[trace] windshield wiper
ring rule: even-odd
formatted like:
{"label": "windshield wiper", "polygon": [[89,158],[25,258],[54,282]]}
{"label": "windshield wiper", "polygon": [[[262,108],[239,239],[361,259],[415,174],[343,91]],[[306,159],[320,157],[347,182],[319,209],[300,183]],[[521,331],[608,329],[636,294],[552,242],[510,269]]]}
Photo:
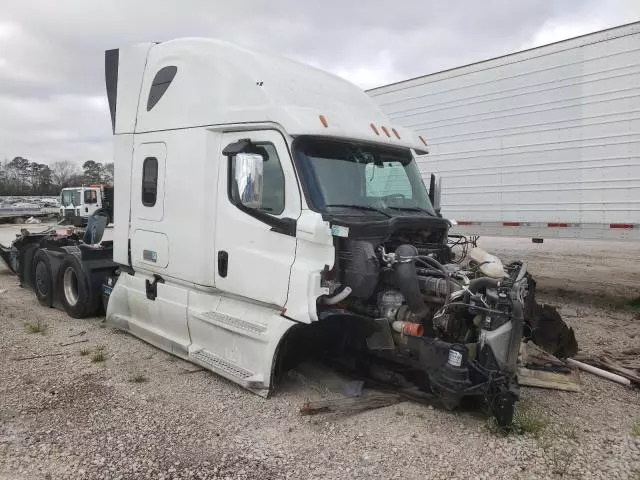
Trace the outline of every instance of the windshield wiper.
{"label": "windshield wiper", "polygon": [[358,209],[361,210],[374,211],[383,215],[389,218],[392,218],[392,216],[380,209],[374,207],[354,204],[329,204],[324,207],[338,207]]}
{"label": "windshield wiper", "polygon": [[431,216],[433,216],[433,214],[427,210],[423,208],[419,207],[407,207],[391,206],[387,206],[387,208],[392,209],[403,211],[409,211],[422,212],[427,214]]}

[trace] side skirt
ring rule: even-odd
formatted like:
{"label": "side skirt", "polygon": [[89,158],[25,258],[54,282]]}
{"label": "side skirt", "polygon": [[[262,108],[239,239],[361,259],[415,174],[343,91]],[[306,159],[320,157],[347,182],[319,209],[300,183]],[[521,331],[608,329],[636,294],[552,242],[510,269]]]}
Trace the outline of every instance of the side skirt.
{"label": "side skirt", "polygon": [[153,300],[148,299],[145,292],[145,280],[151,278],[138,274],[132,276],[123,272],[119,278],[110,296],[106,320],[107,324],[125,331],[163,350],[214,372],[263,397],[268,396],[273,380],[272,375],[279,344],[290,328],[297,324],[282,316],[274,307],[261,305],[240,299],[227,297],[220,293],[208,293],[166,283],[157,285],[157,297]]}

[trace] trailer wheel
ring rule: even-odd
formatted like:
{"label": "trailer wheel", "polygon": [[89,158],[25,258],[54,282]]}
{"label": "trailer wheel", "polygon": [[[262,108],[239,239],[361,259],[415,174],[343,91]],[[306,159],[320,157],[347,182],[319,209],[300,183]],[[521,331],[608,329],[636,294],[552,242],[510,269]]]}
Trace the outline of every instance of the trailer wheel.
{"label": "trailer wheel", "polygon": [[81,263],[75,255],[67,255],[63,261],[59,273],[59,279],[58,283],[61,302],[66,313],[73,318],[84,318],[94,316],[98,313],[100,297],[93,288],[88,274]]}
{"label": "trailer wheel", "polygon": [[52,307],[53,303],[53,292],[52,271],[50,261],[47,255],[43,250],[39,249],[35,254],[32,261],[32,274],[34,289],[38,300],[41,305],[49,307]]}

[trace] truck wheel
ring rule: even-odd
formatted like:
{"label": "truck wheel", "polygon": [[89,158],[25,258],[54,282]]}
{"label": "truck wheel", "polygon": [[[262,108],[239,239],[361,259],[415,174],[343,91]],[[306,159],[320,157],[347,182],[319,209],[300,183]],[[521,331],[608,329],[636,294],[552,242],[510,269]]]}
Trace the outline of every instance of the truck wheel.
{"label": "truck wheel", "polygon": [[51,264],[47,255],[43,250],[39,249],[36,252],[33,258],[32,269],[33,267],[32,275],[35,293],[38,300],[41,305],[49,307],[52,307],[53,303],[53,289]]}
{"label": "truck wheel", "polygon": [[67,255],[63,261],[59,273],[59,279],[58,283],[61,302],[66,313],[73,318],[84,318],[94,316],[98,313],[100,297],[97,292],[92,287],[89,276],[85,270],[83,264],[73,255]]}

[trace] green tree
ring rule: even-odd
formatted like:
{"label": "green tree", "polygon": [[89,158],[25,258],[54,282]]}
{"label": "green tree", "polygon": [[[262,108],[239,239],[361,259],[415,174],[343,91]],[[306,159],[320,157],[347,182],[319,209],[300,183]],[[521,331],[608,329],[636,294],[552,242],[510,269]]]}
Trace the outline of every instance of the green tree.
{"label": "green tree", "polygon": [[88,183],[101,183],[103,174],[104,168],[103,164],[96,162],[92,160],[89,160],[84,163],[82,167],[84,172],[85,181]]}
{"label": "green tree", "polygon": [[113,161],[108,163],[104,164],[103,175],[103,182],[107,184],[111,184],[111,186],[114,182],[114,165]]}
{"label": "green tree", "polygon": [[22,195],[28,193],[28,181],[31,175],[31,164],[28,159],[21,157],[14,157],[7,165],[7,170],[9,181],[13,184],[11,189],[12,190],[10,194],[15,194]]}
{"label": "green tree", "polygon": [[[35,173],[33,177],[34,179],[32,184],[34,189],[34,194],[39,195],[47,195],[58,194],[57,189],[54,188],[52,180],[52,171],[48,165],[44,164],[32,164],[32,169]],[[37,167],[33,166],[37,165]]]}

